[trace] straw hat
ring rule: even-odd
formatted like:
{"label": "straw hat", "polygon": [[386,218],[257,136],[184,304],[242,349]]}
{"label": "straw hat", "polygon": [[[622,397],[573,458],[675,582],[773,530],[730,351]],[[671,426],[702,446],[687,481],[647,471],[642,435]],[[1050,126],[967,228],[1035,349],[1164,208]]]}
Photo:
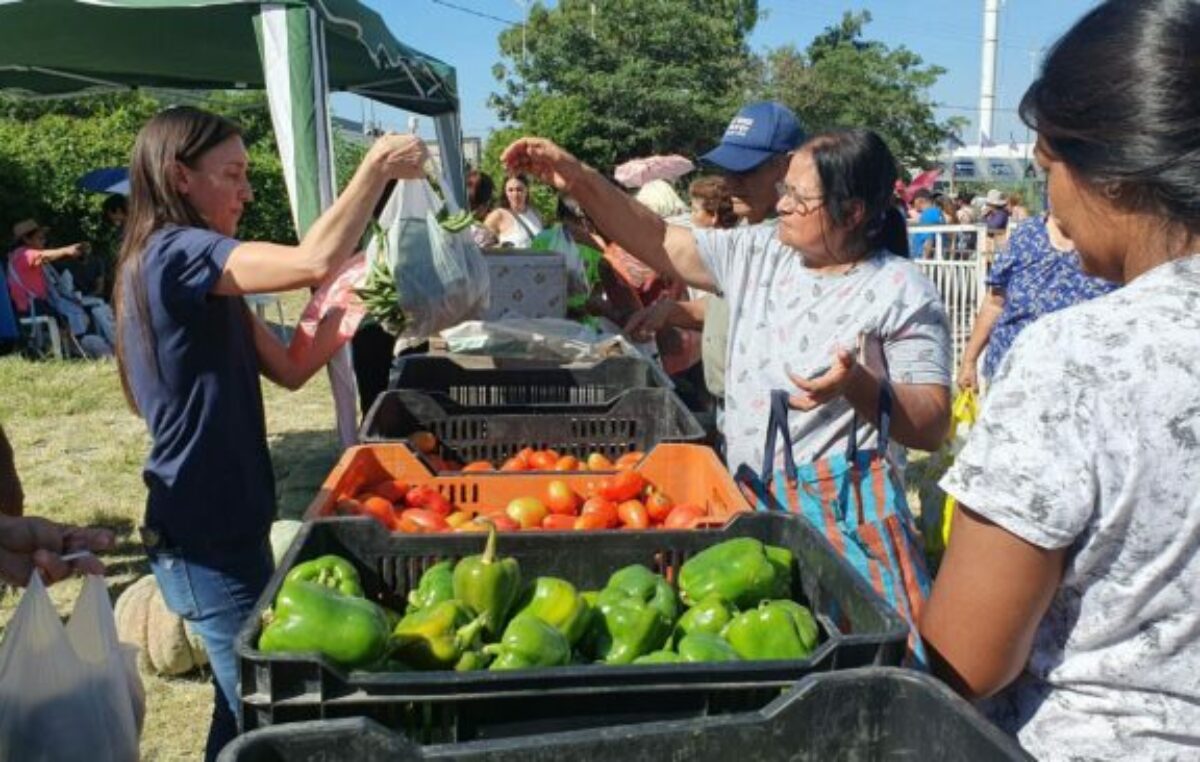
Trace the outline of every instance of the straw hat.
{"label": "straw hat", "polygon": [[13,226],[12,231],[14,240],[19,241],[34,232],[40,229],[44,230],[48,229],[41,226],[35,219],[29,218],[18,222]]}

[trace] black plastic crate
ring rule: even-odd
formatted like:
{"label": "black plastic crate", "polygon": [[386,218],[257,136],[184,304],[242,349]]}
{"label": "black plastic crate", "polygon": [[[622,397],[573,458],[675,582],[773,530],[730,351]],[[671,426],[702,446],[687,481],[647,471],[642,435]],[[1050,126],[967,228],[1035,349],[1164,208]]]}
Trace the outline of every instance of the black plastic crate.
{"label": "black plastic crate", "polygon": [[318,655],[264,654],[256,650],[262,613],[274,598],[287,570],[302,561],[332,552],[353,561],[360,573],[368,596],[396,609],[424,570],[440,559],[474,555],[483,549],[480,535],[391,535],[369,518],[322,519],[303,526],[238,638],[241,684],[239,715],[244,731],[289,722],[364,716],[401,731],[420,743],[456,742],[660,720],[691,718],[759,709],[806,673],[901,662],[908,630],[904,621],[858,577],[820,534],[796,517],[779,514],[744,514],[719,529],[677,531],[657,530],[604,533],[550,532],[500,534],[498,552],[519,559],[524,579],[550,574],[572,581],[582,590],[600,588],[615,570],[633,563],[645,564],[673,580],[680,565],[693,554],[732,537],[749,536],[788,548],[794,553],[793,586],[796,599],[811,607],[823,629],[823,640],[806,660],[627,666],[586,665],[518,671],[374,673],[342,670]]}
{"label": "black plastic crate", "polygon": [[703,428],[674,392],[659,388],[643,388],[624,391],[606,404],[551,404],[484,407],[462,405],[441,394],[396,389],[379,395],[365,417],[359,436],[361,442],[372,443],[402,440],[419,431],[431,431],[439,441],[441,457],[464,463],[483,459],[498,465],[525,447],[555,450],[561,454],[584,457],[593,451],[614,459],[629,451],[647,452],[661,442],[698,443],[706,437]]}
{"label": "black plastic crate", "polygon": [[409,355],[396,358],[389,379],[389,388],[442,393],[461,405],[485,406],[544,404],[604,404],[630,388],[663,388],[662,379],[647,361],[631,357],[612,357],[584,367],[570,367],[530,361],[495,359],[502,367],[467,367],[451,357],[430,355]]}
{"label": "black plastic crate", "polygon": [[746,758],[762,761],[826,762],[876,760],[919,760],[923,762],[1013,762],[1032,759],[1021,748],[943,684],[921,673],[891,668],[866,668],[810,676],[759,711],[679,722],[658,722],[506,739],[422,747],[369,719],[314,721],[257,730],[236,739],[222,753],[218,762],[284,762],[376,759],[475,762],[614,762],[656,762],[665,758],[718,762]]}

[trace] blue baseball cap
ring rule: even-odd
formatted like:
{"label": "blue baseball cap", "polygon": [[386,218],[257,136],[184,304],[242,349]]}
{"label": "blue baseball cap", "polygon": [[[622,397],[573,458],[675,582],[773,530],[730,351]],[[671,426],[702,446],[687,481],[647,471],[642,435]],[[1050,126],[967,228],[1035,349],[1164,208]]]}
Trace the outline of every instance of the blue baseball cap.
{"label": "blue baseball cap", "polygon": [[751,171],[770,158],[793,151],[804,142],[805,134],[797,118],[786,106],[774,101],[751,103],[742,108],[730,123],[718,146],[701,157],[701,161],[731,173],[742,173]]}

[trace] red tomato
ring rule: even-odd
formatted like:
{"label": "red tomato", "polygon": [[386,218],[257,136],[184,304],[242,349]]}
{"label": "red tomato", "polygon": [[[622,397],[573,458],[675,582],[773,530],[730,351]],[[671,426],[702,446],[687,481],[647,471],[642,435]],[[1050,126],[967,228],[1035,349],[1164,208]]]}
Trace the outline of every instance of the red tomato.
{"label": "red tomato", "polygon": [[547,486],[546,499],[545,503],[549,511],[554,514],[569,515],[575,515],[581,502],[580,498],[567,483],[561,480],[553,480]]}
{"label": "red tomato", "polygon": [[518,457],[513,457],[505,461],[501,466],[499,470],[502,471],[525,471],[529,470],[528,461],[522,459]]}
{"label": "red tomato", "polygon": [[521,497],[511,501],[506,508],[507,516],[524,528],[540,526],[548,512],[544,502],[533,497]]}
{"label": "red tomato", "polygon": [[478,461],[473,461],[462,468],[462,472],[489,472],[497,470],[490,462],[482,460]]}
{"label": "red tomato", "polygon": [[615,502],[621,502],[638,498],[646,484],[645,480],[637,471],[622,471],[599,487],[598,494],[602,497]]}
{"label": "red tomato", "polygon": [[405,493],[410,489],[405,482],[398,480],[385,480],[370,486],[369,491],[394,503],[403,501]]}
{"label": "red tomato", "polygon": [[554,466],[554,470],[559,471],[575,471],[579,469],[580,463],[579,459],[573,456],[568,455],[560,458]]}
{"label": "red tomato", "polygon": [[628,500],[618,505],[618,515],[625,528],[634,529],[644,529],[649,527],[649,519],[646,507],[639,500]]}
{"label": "red tomato", "polygon": [[519,451],[514,457],[528,465],[536,451],[533,448],[527,447]]}
{"label": "red tomato", "polygon": [[516,531],[522,528],[520,524],[509,516],[503,513],[498,513],[487,517],[494,525],[498,532],[512,531]]}
{"label": "red tomato", "polygon": [[427,485],[418,485],[411,488],[404,494],[404,503],[409,507],[423,507],[429,495],[434,494],[438,494],[436,489]]}
{"label": "red tomato", "polygon": [[390,530],[394,529],[395,523],[395,519],[392,502],[380,496],[373,496],[361,501],[362,515],[368,516],[374,519],[386,528]]}
{"label": "red tomato", "polygon": [[409,439],[417,451],[427,455],[432,454],[437,450],[437,439],[435,435],[428,431],[417,431],[410,435]]}
{"label": "red tomato", "polygon": [[660,491],[654,491],[645,501],[645,505],[649,516],[652,522],[658,523],[664,521],[674,507],[674,504],[670,497]]}
{"label": "red tomato", "polygon": [[693,527],[696,522],[706,516],[707,512],[701,507],[691,504],[681,504],[672,509],[663,522],[663,527],[669,529],[685,529]]}
{"label": "red tomato", "polygon": [[427,497],[422,507],[438,514],[444,517],[453,512],[455,508],[444,496],[439,493],[434,493]]}
{"label": "red tomato", "polygon": [[554,470],[560,458],[559,454],[551,450],[537,451],[527,459],[531,470]]}
{"label": "red tomato", "polygon": [[594,515],[599,517],[606,528],[615,528],[620,522],[616,504],[603,498],[596,497],[587,499],[580,510],[580,516]]}
{"label": "red tomato", "polygon": [[334,515],[351,516],[362,515],[362,507],[360,501],[350,498],[342,498],[336,502],[333,511]]}
{"label": "red tomato", "polygon": [[542,528],[547,530],[556,531],[570,530],[574,528],[577,518],[575,515],[551,514],[546,516],[542,523]]}
{"label": "red tomato", "polygon": [[606,471],[614,469],[614,464],[606,457],[599,453],[590,453],[586,460],[586,465],[588,470],[599,471]]}
{"label": "red tomato", "polygon": [[575,519],[574,526],[574,530],[601,530],[610,528],[608,524],[601,515],[594,513],[581,515]]}
{"label": "red tomato", "polygon": [[416,526],[420,532],[440,532],[449,531],[451,527],[443,516],[430,510],[415,508],[410,508],[400,514],[400,526],[405,531],[411,531],[408,526]]}

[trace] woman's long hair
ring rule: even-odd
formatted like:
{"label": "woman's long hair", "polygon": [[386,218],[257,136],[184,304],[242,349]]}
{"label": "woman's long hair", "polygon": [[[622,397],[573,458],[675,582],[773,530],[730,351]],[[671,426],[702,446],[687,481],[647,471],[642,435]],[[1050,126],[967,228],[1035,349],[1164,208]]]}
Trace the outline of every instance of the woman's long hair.
{"label": "woman's long hair", "polygon": [[241,135],[240,127],[226,118],[192,107],[176,107],[164,111],[153,118],[139,131],[131,157],[129,209],[115,277],[114,304],[117,322],[117,342],[116,351],[119,374],[127,402],[135,412],[139,412],[130,384],[126,326],[132,318],[140,328],[141,350],[145,352],[151,368],[157,370],[156,348],[151,321],[147,288],[143,274],[144,257],[150,237],[157,231],[168,226],[177,226],[205,228],[209,225],[175,186],[176,161],[192,168],[204,153],[231,137]]}
{"label": "woman's long hair", "polygon": [[1023,96],[1019,113],[1050,153],[1122,208],[1160,218],[1176,231],[1200,236],[1200,0],[1109,0],[1088,13],[1052,47],[1039,77]]}
{"label": "woman's long hair", "polygon": [[[801,149],[810,151],[821,183],[825,209],[834,226],[846,231],[845,246],[855,260],[881,248],[902,256],[909,255],[906,222],[892,202],[895,183],[898,177],[897,164],[893,154],[880,136],[871,130],[860,128],[830,130],[813,136]],[[861,205],[861,216],[854,222],[853,217]]]}

